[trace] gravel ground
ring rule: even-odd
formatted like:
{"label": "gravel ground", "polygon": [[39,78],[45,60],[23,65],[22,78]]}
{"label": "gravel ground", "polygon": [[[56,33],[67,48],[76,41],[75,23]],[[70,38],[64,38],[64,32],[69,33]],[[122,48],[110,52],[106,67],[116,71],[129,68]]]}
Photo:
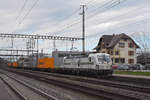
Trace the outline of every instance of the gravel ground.
{"label": "gravel ground", "polygon": [[45,98],[37,94],[28,88],[21,84],[11,79],[4,75],[2,76],[4,79],[5,80],[8,82],[14,87],[23,95],[28,99],[26,100],[47,100]]}
{"label": "gravel ground", "polygon": [[[9,72],[9,76],[10,75],[14,77],[27,83],[28,84],[32,85],[32,86],[37,88],[57,98],[60,100],[100,100],[100,98],[93,97],[88,95],[82,94],[84,93],[77,92],[70,90],[59,87],[49,84],[39,81],[37,81],[37,80],[25,77],[16,75],[14,74],[10,74]],[[8,75],[8,71],[7,73]],[[42,98],[41,100],[43,100]]]}
{"label": "gravel ground", "polygon": [[117,88],[105,86],[91,84],[83,82],[75,81],[70,81],[69,79],[63,78],[53,77],[49,76],[50,79],[59,80],[64,81],[71,84],[76,84],[82,86],[84,86],[92,88],[98,89],[112,93],[117,93],[123,95],[127,95],[132,97],[136,97],[137,99],[146,100],[150,100],[150,94],[138,92],[134,91],[128,90]]}
{"label": "gravel ground", "polygon": [[[0,94],[0,100],[19,100],[13,91],[11,91],[11,90],[0,78],[0,92],[1,96]],[[0,76],[1,78],[1,73]]]}
{"label": "gravel ground", "polygon": [[[101,100],[98,98],[92,97],[84,94],[82,93],[78,93],[74,91],[67,90],[63,88],[62,88],[52,85],[37,81],[37,80],[32,79],[16,75],[13,76],[19,79],[23,79],[21,80],[25,81],[31,85],[35,87],[37,87],[42,90],[56,97],[60,100]],[[106,91],[109,91],[111,93],[118,93],[124,95],[128,95],[134,97],[138,98],[136,99],[146,100],[150,100],[150,95],[145,93],[141,93],[139,92],[133,91],[117,88],[110,87],[108,88],[107,86],[95,85],[83,82],[71,81],[67,79],[59,78],[55,78],[51,76],[49,76],[50,78],[58,80],[62,80],[70,83],[77,84],[83,86],[85,86],[98,89]]]}

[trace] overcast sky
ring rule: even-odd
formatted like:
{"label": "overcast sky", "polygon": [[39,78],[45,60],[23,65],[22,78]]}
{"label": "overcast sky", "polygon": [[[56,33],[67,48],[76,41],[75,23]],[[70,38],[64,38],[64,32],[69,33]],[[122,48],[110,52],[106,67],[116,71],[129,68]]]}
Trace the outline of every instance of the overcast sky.
{"label": "overcast sky", "polygon": [[[150,21],[150,0],[0,0],[0,33],[6,33],[29,34],[52,35],[59,36],[82,37],[81,30],[81,26],[82,26],[81,22],[82,18],[80,14],[81,12],[80,5],[85,4],[86,6],[85,16],[86,16],[85,22],[86,36],[86,50],[92,50],[96,46],[98,42],[100,37],[105,34],[116,34],[125,33],[133,37],[136,42],[140,45],[146,40],[146,45],[150,46],[148,43],[150,39],[150,27],[149,29]],[[44,52],[50,53],[53,48],[53,41],[45,41],[41,40],[39,44],[39,48],[44,50]],[[59,50],[69,50],[71,47],[71,41],[56,41],[56,48]],[[27,39],[15,39],[14,42],[14,47],[19,49],[26,48]],[[0,48],[11,48],[11,43],[10,39],[1,39]],[[82,42],[78,41],[79,42],[74,42],[74,46],[77,50],[81,50],[81,46]]]}

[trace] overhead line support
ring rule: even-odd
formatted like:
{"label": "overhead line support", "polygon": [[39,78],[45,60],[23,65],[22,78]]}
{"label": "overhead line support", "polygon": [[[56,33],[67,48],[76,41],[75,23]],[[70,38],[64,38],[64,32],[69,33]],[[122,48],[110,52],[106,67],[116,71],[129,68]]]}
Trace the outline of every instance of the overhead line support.
{"label": "overhead line support", "polygon": [[81,5],[82,11],[81,16],[82,14],[82,50],[84,54],[85,52],[85,11],[86,5]]}
{"label": "overhead line support", "polygon": [[82,40],[82,38],[66,37],[54,36],[40,35],[34,35],[20,34],[10,34],[0,33],[0,37],[7,38],[27,38],[38,39],[42,39],[55,40],[67,40],[69,41],[72,40],[70,41],[74,40],[72,41]]}

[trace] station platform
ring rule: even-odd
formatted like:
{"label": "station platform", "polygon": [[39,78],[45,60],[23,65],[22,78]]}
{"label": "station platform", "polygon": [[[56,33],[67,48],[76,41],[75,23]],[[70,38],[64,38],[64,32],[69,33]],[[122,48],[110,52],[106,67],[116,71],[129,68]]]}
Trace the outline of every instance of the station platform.
{"label": "station platform", "polygon": [[150,76],[145,76],[135,75],[131,75],[119,74],[113,74],[113,76],[124,77],[136,78],[143,79],[150,79]]}
{"label": "station platform", "polygon": [[10,94],[7,89],[5,85],[2,81],[1,79],[0,82],[0,100],[14,100],[14,99]]}

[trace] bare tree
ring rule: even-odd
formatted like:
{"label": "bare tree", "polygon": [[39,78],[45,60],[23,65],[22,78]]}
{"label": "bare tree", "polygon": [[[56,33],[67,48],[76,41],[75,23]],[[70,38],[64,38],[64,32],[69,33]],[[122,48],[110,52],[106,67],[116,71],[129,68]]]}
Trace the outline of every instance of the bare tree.
{"label": "bare tree", "polygon": [[137,32],[132,34],[131,35],[140,47],[140,48],[137,53],[142,56],[144,57],[144,64],[147,64],[149,62],[148,59],[150,55],[150,47],[149,40],[150,42],[149,35],[144,32]]}

